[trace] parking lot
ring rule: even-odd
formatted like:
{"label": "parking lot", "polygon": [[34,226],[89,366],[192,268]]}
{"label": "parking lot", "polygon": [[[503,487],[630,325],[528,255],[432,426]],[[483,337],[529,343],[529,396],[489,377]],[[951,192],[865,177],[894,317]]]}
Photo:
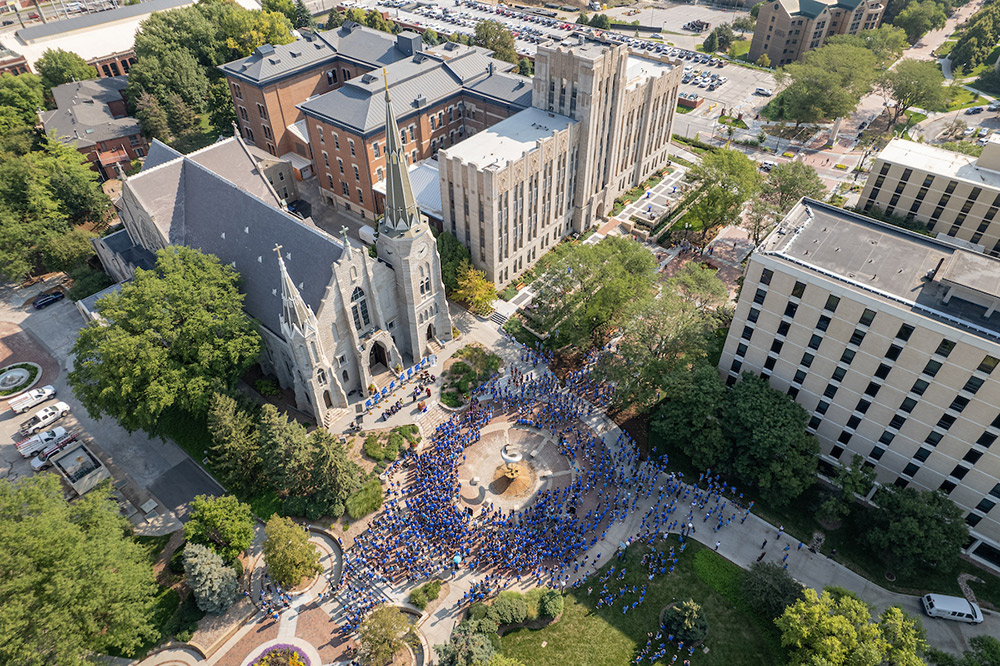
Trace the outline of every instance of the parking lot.
{"label": "parking lot", "polygon": [[[714,90],[698,85],[696,76],[687,83],[681,83],[680,92],[699,95],[707,101],[690,114],[697,116],[710,117],[718,116],[724,108],[729,116],[742,113],[746,116],[754,117],[772,98],[754,93],[759,88],[764,88],[777,93],[774,75],[769,72],[726,63],[722,68],[712,67],[702,63],[693,64],[689,61],[685,61],[685,67],[692,66],[691,73],[699,71],[726,77],[727,81]],[[716,108],[711,108],[714,103]]]}

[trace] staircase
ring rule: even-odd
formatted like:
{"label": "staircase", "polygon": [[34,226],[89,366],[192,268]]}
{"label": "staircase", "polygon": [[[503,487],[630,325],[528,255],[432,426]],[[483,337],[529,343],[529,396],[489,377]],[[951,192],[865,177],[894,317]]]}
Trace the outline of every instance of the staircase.
{"label": "staircase", "polygon": [[489,318],[492,322],[496,323],[498,326],[502,326],[508,321],[508,317],[495,310],[491,314]]}
{"label": "staircase", "polygon": [[323,420],[323,425],[325,428],[330,429],[332,425],[342,420],[345,416],[349,414],[349,410],[346,408],[335,408],[327,410]]}

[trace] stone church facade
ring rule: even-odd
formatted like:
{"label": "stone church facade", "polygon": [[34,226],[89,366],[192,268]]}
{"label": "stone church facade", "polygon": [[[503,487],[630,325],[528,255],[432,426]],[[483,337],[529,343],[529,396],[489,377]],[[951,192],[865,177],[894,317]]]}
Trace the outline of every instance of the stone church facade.
{"label": "stone church facade", "polygon": [[[265,346],[260,361],[264,371],[275,375],[283,387],[294,391],[297,408],[314,416],[319,423],[329,424],[336,410],[369,397],[396,377],[399,369],[409,367],[452,338],[452,323],[441,278],[440,259],[430,227],[416,206],[399,140],[387,142],[387,210],[380,225],[375,258],[361,244],[343,234],[339,240],[291,214],[238,135],[185,156],[155,141],[141,173],[125,179],[117,207],[124,228],[93,243],[108,272],[121,282],[131,278],[136,268],[151,269],[156,251],[170,245],[186,245],[214,255],[240,273],[245,310],[258,321]],[[387,137],[400,137],[393,114],[387,113]]]}

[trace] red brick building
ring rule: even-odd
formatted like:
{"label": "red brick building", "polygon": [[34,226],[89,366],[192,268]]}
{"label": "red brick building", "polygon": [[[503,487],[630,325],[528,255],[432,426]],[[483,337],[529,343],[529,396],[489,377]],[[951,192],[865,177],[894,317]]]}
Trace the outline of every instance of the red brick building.
{"label": "red brick building", "polygon": [[385,177],[385,114],[383,74],[373,71],[384,69],[409,163],[430,157],[440,150],[531,105],[531,80],[512,73],[513,65],[493,59],[484,49],[449,43],[424,51],[420,36],[409,31],[394,36],[350,22],[334,30],[314,33],[303,30],[303,38],[291,44],[275,47],[266,45],[247,58],[221,66],[229,82],[241,134],[246,141],[292,162],[302,179],[316,174],[326,200],[370,218],[381,212],[372,187]]}
{"label": "red brick building", "polygon": [[52,94],[57,106],[56,110],[41,112],[40,117],[46,133],[53,133],[62,142],[76,147],[91,163],[91,167],[105,179],[115,177],[115,165],[121,165],[123,169],[128,169],[132,160],[143,157],[149,149],[138,120],[128,117],[124,92],[128,77],[118,76],[63,84],[52,89]]}

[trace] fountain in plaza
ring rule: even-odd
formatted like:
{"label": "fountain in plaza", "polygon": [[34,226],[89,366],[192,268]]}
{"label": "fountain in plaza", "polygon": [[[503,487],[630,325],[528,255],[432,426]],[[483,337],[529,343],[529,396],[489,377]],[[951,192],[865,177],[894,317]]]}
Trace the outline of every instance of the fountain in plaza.
{"label": "fountain in plaza", "polygon": [[531,465],[523,459],[523,453],[511,449],[509,444],[502,446],[500,454],[504,463],[496,468],[490,488],[495,493],[504,497],[510,498],[522,496],[534,487],[535,473]]}
{"label": "fountain in plaza", "polygon": [[30,373],[26,368],[15,367],[5,371],[0,374],[0,390],[5,391],[9,391],[27,382],[30,377]]}

